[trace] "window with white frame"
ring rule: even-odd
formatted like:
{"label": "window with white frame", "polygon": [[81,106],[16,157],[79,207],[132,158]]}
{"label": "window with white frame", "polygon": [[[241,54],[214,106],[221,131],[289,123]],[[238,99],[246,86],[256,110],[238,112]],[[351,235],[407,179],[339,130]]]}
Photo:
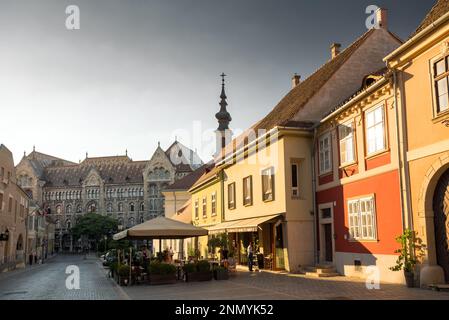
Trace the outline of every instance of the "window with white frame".
{"label": "window with white frame", "polygon": [[348,201],[348,213],[349,231],[351,239],[362,240],[377,240],[376,224],[376,220],[375,203],[374,196],[373,196],[363,198],[351,200]]}
{"label": "window with white frame", "polygon": [[208,198],[204,197],[202,199],[202,214],[203,218],[207,217],[207,199]]}
{"label": "window with white frame", "polygon": [[236,208],[235,197],[236,197],[235,190],[235,183],[232,183],[228,185],[228,208],[231,209],[231,210]]}
{"label": "window with white frame", "polygon": [[291,166],[291,174],[292,192],[292,197],[299,197],[299,164],[297,163],[292,163]]}
{"label": "window with white frame", "polygon": [[434,63],[434,83],[436,99],[436,113],[438,114],[449,110],[449,97],[448,90],[449,80],[448,82],[449,76],[449,56]]}
{"label": "window with white frame", "polygon": [[243,204],[246,206],[252,205],[252,176],[249,176],[243,179]]}
{"label": "window with white frame", "polygon": [[319,140],[319,170],[320,174],[324,174],[329,172],[332,170],[332,166],[331,141],[331,137],[330,133],[323,135]]}
{"label": "window with white frame", "polygon": [[197,220],[199,216],[199,202],[197,198],[194,203],[194,207],[195,217]]}
{"label": "window with white frame", "polygon": [[216,209],[216,192],[215,192],[211,194],[211,215],[214,216],[217,214]]}
{"label": "window with white frame", "polygon": [[275,189],[274,180],[274,168],[272,167],[262,171],[262,197],[263,201],[273,201],[274,199],[274,187]]}
{"label": "window with white frame", "polygon": [[384,105],[383,104],[365,113],[366,122],[367,152],[368,155],[381,151],[385,150],[386,146],[385,135],[385,126]]}
{"label": "window with white frame", "polygon": [[339,128],[339,134],[340,156],[340,160],[341,164],[351,163],[355,161],[355,148],[354,131],[353,122],[348,123],[340,125]]}

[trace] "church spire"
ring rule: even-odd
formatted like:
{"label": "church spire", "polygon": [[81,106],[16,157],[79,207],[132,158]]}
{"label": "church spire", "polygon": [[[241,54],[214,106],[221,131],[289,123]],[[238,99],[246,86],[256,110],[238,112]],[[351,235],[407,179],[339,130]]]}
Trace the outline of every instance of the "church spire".
{"label": "church spire", "polygon": [[220,96],[221,100],[219,104],[220,106],[220,110],[215,116],[218,121],[219,124],[218,131],[224,131],[229,129],[229,124],[232,120],[230,113],[228,112],[226,108],[228,105],[226,100],[227,98],[225,91],[225,76],[227,76],[223,73],[221,74],[222,80],[222,87],[221,94]]}
{"label": "church spire", "polygon": [[232,137],[232,132],[229,128],[229,124],[232,120],[230,113],[228,112],[226,108],[228,105],[226,100],[227,98],[225,91],[225,76],[226,76],[223,72],[220,76],[222,77],[221,92],[220,96],[221,100],[219,104],[220,106],[220,110],[215,116],[218,121],[219,126],[215,132],[216,136],[216,151],[215,156],[219,156],[223,148],[231,141]]}

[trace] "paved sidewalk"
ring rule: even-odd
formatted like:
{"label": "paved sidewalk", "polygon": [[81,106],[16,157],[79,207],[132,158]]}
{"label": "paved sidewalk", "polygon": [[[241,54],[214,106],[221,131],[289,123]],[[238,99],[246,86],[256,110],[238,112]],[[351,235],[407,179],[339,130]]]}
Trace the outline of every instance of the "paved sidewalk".
{"label": "paved sidewalk", "polygon": [[357,279],[350,279],[343,277],[324,279],[308,278],[302,275],[282,274],[263,272],[256,272],[252,273],[240,271],[232,277],[228,281],[217,281],[182,283],[171,285],[156,286],[144,285],[126,287],[122,288],[131,299],[148,300],[256,300],[387,300],[449,300],[449,293],[418,289],[409,289],[402,285],[382,284],[380,290],[366,290],[365,282]]}
{"label": "paved sidewalk", "polygon": [[[113,300],[122,299],[126,297],[118,286],[108,278],[99,261],[95,256],[90,256],[84,259],[84,256],[72,255],[62,255],[54,258],[41,265],[31,266],[30,268],[13,271],[9,274],[3,275],[0,279],[0,300],[109,300]],[[66,288],[66,280],[69,275],[65,273],[68,265],[74,265],[79,268],[80,282],[80,289],[76,289],[70,290]]]}

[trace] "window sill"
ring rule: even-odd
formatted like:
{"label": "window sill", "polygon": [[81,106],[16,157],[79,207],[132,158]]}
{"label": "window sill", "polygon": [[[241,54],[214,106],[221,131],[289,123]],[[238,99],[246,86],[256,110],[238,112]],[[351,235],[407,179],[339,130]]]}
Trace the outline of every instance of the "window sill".
{"label": "window sill", "polygon": [[350,162],[344,163],[339,166],[339,169],[343,169],[356,165],[358,165],[358,161],[354,161]]}
{"label": "window sill", "polygon": [[262,201],[265,203],[273,202],[275,200],[273,199],[267,199]]}
{"label": "window sill", "polygon": [[446,110],[437,114],[437,115],[433,117],[432,121],[434,124],[437,123],[441,122],[445,120],[449,119],[449,109],[447,110]]}
{"label": "window sill", "polygon": [[244,207],[249,207],[253,205],[253,203],[249,203],[248,204],[244,204],[243,203]]}
{"label": "window sill", "polygon": [[379,157],[391,151],[390,148],[386,148],[386,149],[379,151],[376,152],[365,156],[365,160],[371,160],[371,159]]}
{"label": "window sill", "polygon": [[369,239],[349,239],[348,242],[355,243],[377,243],[379,242],[378,238],[377,240]]}
{"label": "window sill", "polygon": [[317,177],[322,178],[328,176],[332,174],[333,174],[333,169],[330,170],[325,172],[319,173],[319,176]]}

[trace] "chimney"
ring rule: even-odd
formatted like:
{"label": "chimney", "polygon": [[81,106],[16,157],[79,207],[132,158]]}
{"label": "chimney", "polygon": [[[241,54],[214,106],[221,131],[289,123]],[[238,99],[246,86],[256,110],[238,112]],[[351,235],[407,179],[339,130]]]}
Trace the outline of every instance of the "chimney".
{"label": "chimney", "polygon": [[296,74],[296,72],[292,78],[292,89],[299,85],[300,83],[301,76]]}
{"label": "chimney", "polygon": [[388,13],[387,9],[383,8],[379,8],[376,13],[376,19],[378,28],[387,29],[388,29]]}
{"label": "chimney", "polygon": [[340,53],[341,45],[342,44],[337,43],[333,43],[331,46],[331,58],[333,59]]}

